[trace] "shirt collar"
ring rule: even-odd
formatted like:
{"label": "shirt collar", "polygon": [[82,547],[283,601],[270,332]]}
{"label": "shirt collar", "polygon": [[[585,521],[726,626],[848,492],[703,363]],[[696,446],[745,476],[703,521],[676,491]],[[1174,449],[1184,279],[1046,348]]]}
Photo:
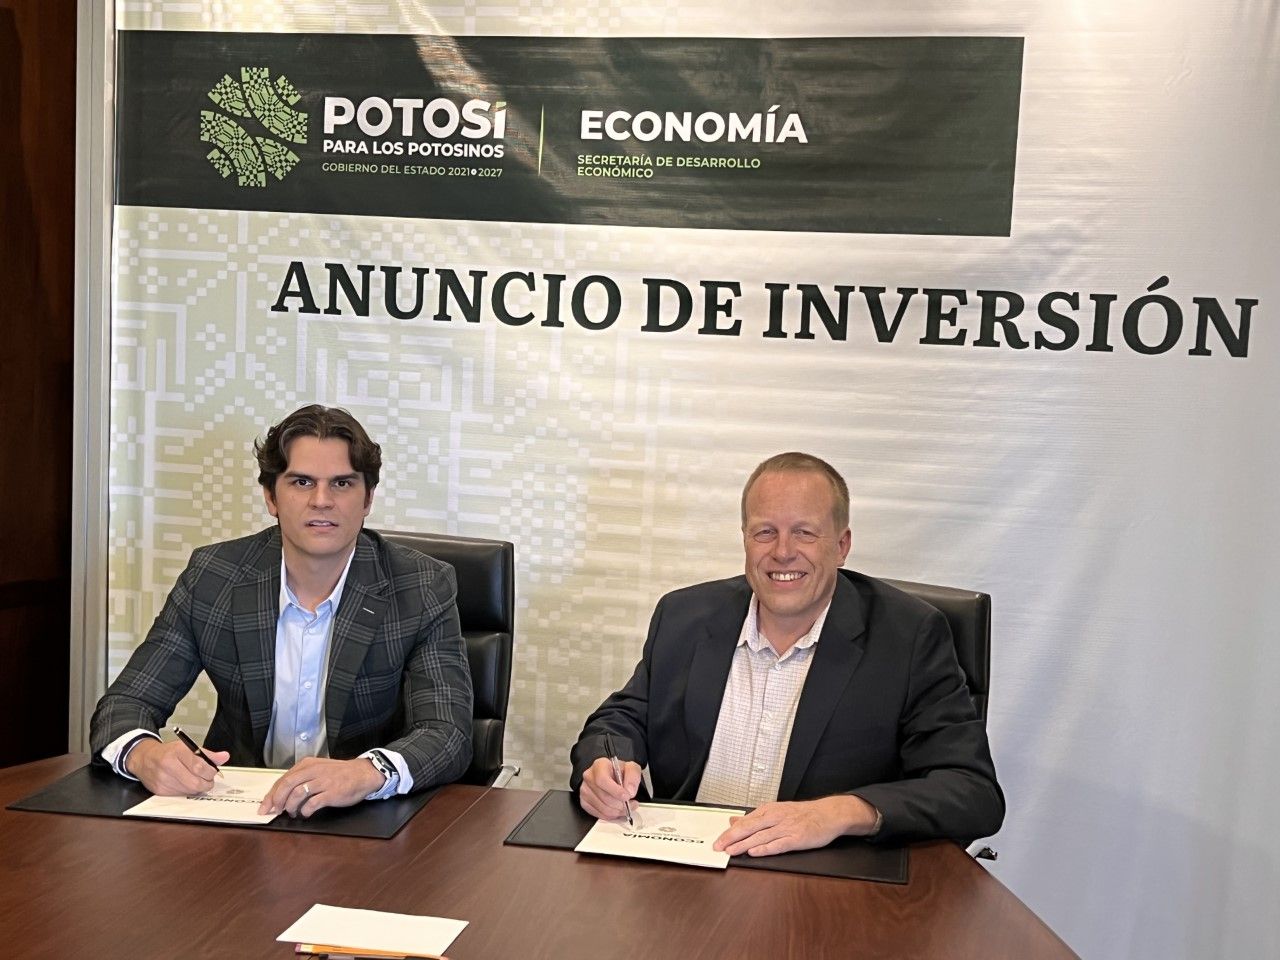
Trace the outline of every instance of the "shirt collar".
{"label": "shirt collar", "polygon": [[[764,635],[760,633],[758,626],[758,597],[753,593],[749,605],[748,612],[741,631],[737,646],[745,645],[754,653],[766,648],[773,650],[772,646]],[[788,658],[794,650],[807,649],[817,643],[831,606],[831,600],[829,600],[807,633],[782,655],[780,659]]]}
{"label": "shirt collar", "polygon": [[[316,606],[316,615],[320,615],[325,612],[322,608],[329,604],[329,611],[336,611],[340,603],[346,580],[356,551],[353,547],[341,575],[329,597]],[[289,587],[287,581],[287,571],[283,551],[281,555],[280,578],[281,588],[279,601],[281,612],[291,605],[310,615],[298,602],[293,592]]]}

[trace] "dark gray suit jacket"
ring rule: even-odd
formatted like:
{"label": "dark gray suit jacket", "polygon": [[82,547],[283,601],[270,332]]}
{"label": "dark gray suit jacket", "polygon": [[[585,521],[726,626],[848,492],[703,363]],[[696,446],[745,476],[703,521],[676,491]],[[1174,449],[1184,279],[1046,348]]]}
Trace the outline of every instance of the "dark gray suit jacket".
{"label": "dark gray suit jacket", "polygon": [[[456,586],[452,568],[365,530],[360,534],[333,627],[329,656],[325,708],[329,756],[345,760],[378,746],[402,753],[417,789],[457,779],[468,768],[472,744],[472,686],[456,608]],[[203,669],[217,692],[217,708],[205,742],[211,749],[231,751],[231,764],[262,767],[274,696],[275,647],[280,595],[281,537],[276,526],[252,536],[196,549],[148,634],[99,703],[91,721],[91,747],[97,761],[104,747],[131,729],[159,730]]]}
{"label": "dark gray suit jacket", "polygon": [[[798,704],[779,789],[779,800],[805,800],[846,792],[863,797],[884,815],[878,843],[944,837],[964,841],[993,834],[1003,821],[1004,807],[983,724],[977,719],[944,617],[938,610],[878,580],[843,569]],[[572,752],[574,794],[588,765],[605,754],[602,735],[610,733],[620,754],[649,767],[657,799],[695,799],[707,760],[732,659],[752,593],[742,576],[681,589],[663,597],[653,615],[642,658],[629,682],[589,717]]]}

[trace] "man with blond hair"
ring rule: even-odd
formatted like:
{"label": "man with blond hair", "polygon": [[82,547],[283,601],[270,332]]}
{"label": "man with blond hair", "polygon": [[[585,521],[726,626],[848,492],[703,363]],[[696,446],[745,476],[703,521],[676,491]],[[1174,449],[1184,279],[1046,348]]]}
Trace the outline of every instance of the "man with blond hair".
{"label": "man with blond hair", "polygon": [[[968,693],[945,618],[938,610],[880,581],[841,568],[851,547],[847,483],[827,462],[805,453],[783,453],[765,460],[751,475],[741,495],[745,575],[684,588],[662,598],[653,615],[640,662],[629,682],[591,714],[572,752],[572,787],[585,811],[606,820],[622,817],[640,788],[642,767],[649,766],[655,799],[691,800],[753,808],[718,839],[716,849],[759,856],[823,846],[842,834],[890,842],[946,837],[966,842],[998,831],[1005,811],[984,728]],[[606,743],[623,761],[621,783],[614,777]]]}

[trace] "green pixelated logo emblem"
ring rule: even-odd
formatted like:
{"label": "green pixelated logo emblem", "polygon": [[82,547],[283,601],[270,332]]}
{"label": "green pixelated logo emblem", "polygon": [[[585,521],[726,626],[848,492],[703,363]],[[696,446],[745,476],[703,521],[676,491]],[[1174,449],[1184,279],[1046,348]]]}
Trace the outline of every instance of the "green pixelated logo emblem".
{"label": "green pixelated logo emblem", "polygon": [[[242,67],[239,82],[227,73],[207,94],[208,98],[225,112],[201,110],[200,140],[213,146],[206,158],[224,179],[234,172],[239,186],[261,188],[267,184],[267,171],[280,181],[298,164],[299,158],[287,144],[306,144],[308,114],[293,109],[301,95],[283,75],[271,82],[269,69],[264,67]],[[255,119],[269,136],[251,134],[241,122]]]}

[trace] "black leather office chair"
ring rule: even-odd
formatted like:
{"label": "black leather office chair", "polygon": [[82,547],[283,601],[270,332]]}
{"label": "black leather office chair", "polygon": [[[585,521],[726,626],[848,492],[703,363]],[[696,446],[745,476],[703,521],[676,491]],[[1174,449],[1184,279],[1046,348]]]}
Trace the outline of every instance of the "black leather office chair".
{"label": "black leather office chair", "polygon": [[504,764],[503,746],[513,655],[515,593],[514,546],[511,542],[439,534],[383,532],[387,540],[419,551],[454,567],[457,584],[457,601],[462,635],[466,646],[474,689],[473,762],[460,782],[502,786],[519,773],[519,765]]}
{"label": "black leather office chair", "polygon": [[978,715],[985,725],[987,714],[990,674],[991,599],[989,594],[949,587],[883,578],[885,582],[915,596],[941,611],[949,623],[959,663],[965,675],[971,697]]}
{"label": "black leather office chair", "polygon": [[[886,582],[932,605],[943,613],[950,627],[959,663],[965,675],[970,694],[979,718],[986,723],[990,673],[991,598],[989,594],[949,587],[883,578]],[[969,845],[968,854],[979,859],[996,860],[999,854],[979,840]]]}

